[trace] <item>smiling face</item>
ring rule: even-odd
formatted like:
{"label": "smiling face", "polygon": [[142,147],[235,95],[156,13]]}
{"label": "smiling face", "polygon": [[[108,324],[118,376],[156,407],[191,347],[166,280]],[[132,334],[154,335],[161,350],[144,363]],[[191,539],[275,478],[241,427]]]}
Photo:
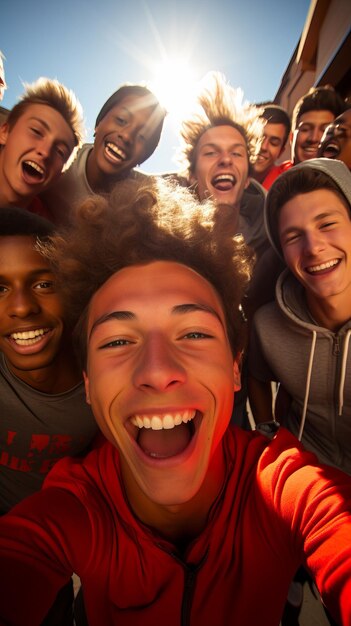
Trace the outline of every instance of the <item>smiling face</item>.
{"label": "smiling face", "polygon": [[106,178],[121,178],[127,175],[132,168],[145,160],[148,140],[155,130],[151,120],[154,110],[154,106],[146,106],[150,101],[150,97],[130,95],[122,99],[119,103],[112,107],[99,123],[95,130],[94,148],[89,157],[87,172],[89,182],[93,188]]}
{"label": "smiling face", "polygon": [[319,145],[324,132],[328,125],[334,121],[334,115],[331,111],[325,110],[312,110],[301,115],[298,121],[297,127],[292,134],[292,147],[291,151],[293,163],[296,164],[317,157]]}
{"label": "smiling face", "polygon": [[245,140],[241,133],[234,127],[228,125],[213,127],[204,132],[199,139],[195,154],[195,166],[189,182],[197,185],[197,193],[201,201],[210,197],[214,199],[216,203],[234,206],[239,206],[244,190],[249,184],[248,172],[249,166],[247,148]]}
{"label": "smiling face", "polygon": [[9,368],[20,378],[29,384],[31,379],[27,372],[50,367],[59,352],[64,327],[63,318],[63,309],[61,298],[57,292],[54,277],[48,262],[34,248],[34,241],[32,237],[22,236],[0,237],[0,350],[4,353]]}
{"label": "smiling face", "polygon": [[253,166],[255,177],[259,182],[263,181],[279,157],[284,148],[286,133],[286,128],[284,124],[267,122],[264,128],[263,138],[259,152],[256,161]]}
{"label": "smiling face", "polygon": [[135,484],[134,500],[138,502],[138,496],[159,505],[167,506],[184,504],[196,495],[205,479],[209,464],[218,448],[231,416],[236,369],[227,335],[222,306],[216,292],[208,282],[194,271],[178,263],[157,261],[148,264],[125,268],[112,276],[96,293],[91,301],[88,319],[88,360],[86,378],[87,395],[98,423],[105,436],[120,450],[125,485]]}
{"label": "smiling face", "polygon": [[351,171],[351,109],[348,110],[336,118],[332,124],[327,128],[322,138],[319,150],[319,156],[329,158],[339,159],[345,163]]}
{"label": "smiling face", "polygon": [[321,189],[304,194],[299,194],[282,206],[279,219],[279,234],[285,260],[289,268],[306,289],[307,298],[310,303],[321,300],[330,300],[337,304],[340,312],[345,311],[346,320],[350,317],[351,289],[351,224],[349,211],[338,195],[328,189]]}
{"label": "smiling face", "polygon": [[72,130],[59,112],[47,105],[30,104],[10,129],[7,123],[0,127],[0,142],[3,146],[0,151],[0,203],[4,206],[14,205],[26,208],[37,194],[50,186],[59,176],[75,145],[75,140]]}

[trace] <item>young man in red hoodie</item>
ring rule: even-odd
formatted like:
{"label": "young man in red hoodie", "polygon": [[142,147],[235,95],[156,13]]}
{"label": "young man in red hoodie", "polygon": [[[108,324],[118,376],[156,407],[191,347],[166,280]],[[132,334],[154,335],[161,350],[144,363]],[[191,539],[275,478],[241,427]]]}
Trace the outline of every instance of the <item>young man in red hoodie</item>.
{"label": "young man in red hoodie", "polygon": [[81,460],[66,459],[55,466],[40,493],[23,502],[0,520],[0,622],[30,626],[40,623],[56,593],[74,571],[81,577],[89,626],[152,626],[156,624],[202,626],[234,624],[271,626],[279,624],[291,578],[301,561],[310,569],[324,600],[341,625],[348,626],[351,618],[351,478],[337,470],[319,465],[315,455],[304,450],[293,435],[282,428],[271,441],[258,433],[229,426],[234,392],[239,386],[238,362],[244,337],[240,304],[250,276],[252,258],[241,236],[232,237],[213,204],[199,204],[186,189],[168,187],[163,181],[139,190],[132,181],[121,186],[106,199],[96,197],[81,207],[74,232],[54,239],[50,260],[60,268],[60,277],[74,314],[85,307],[76,332],[85,373],[86,395],[107,442]]}

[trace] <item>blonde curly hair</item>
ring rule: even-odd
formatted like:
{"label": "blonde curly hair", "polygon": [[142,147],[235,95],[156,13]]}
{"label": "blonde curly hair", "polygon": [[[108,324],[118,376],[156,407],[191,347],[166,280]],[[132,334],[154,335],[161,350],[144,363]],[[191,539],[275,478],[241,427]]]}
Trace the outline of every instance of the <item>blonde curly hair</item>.
{"label": "blonde curly hair", "polygon": [[177,160],[180,165],[183,175],[189,178],[194,171],[196,160],[196,149],[200,138],[205,131],[215,126],[228,125],[238,130],[244,138],[246,143],[249,162],[250,166],[256,159],[260,147],[265,121],[261,117],[263,110],[248,102],[243,100],[243,92],[240,88],[234,89],[227,81],[222,73],[213,71],[208,73],[201,82],[193,113],[186,119],[182,121],[180,131],[180,146],[176,156]]}

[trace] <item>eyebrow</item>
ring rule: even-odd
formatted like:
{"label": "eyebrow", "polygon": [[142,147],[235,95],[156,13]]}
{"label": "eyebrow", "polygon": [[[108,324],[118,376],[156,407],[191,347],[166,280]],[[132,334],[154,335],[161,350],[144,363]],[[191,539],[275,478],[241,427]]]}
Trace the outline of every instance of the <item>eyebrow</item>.
{"label": "eyebrow", "polygon": [[[198,312],[198,311],[207,313],[213,316],[224,326],[222,319],[215,309],[208,305],[189,303],[176,305],[171,309],[171,314],[179,315],[186,314],[190,312]],[[112,311],[114,312],[107,313],[98,318],[92,325],[88,338],[90,339],[96,328],[103,324],[112,320],[127,321],[125,320],[133,321],[137,319],[137,315],[130,311]]]}

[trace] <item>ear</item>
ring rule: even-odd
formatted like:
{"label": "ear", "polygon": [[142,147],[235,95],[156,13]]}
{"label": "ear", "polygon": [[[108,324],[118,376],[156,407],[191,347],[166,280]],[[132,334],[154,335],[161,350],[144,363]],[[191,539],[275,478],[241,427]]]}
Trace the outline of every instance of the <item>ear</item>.
{"label": "ear", "polygon": [[234,383],[234,391],[239,391],[241,387],[241,382],[240,365],[241,357],[239,357],[239,358],[235,360],[233,365]]}
{"label": "ear", "polygon": [[293,142],[294,133],[292,130],[289,135],[289,140],[291,146]]}
{"label": "ear", "polygon": [[90,400],[89,385],[89,380],[87,375],[85,371],[83,371],[83,375],[85,390],[86,398],[86,402],[89,404],[91,404]]}
{"label": "ear", "polygon": [[7,124],[6,122],[0,126],[0,145],[5,145],[7,141],[9,132],[8,122]]}

